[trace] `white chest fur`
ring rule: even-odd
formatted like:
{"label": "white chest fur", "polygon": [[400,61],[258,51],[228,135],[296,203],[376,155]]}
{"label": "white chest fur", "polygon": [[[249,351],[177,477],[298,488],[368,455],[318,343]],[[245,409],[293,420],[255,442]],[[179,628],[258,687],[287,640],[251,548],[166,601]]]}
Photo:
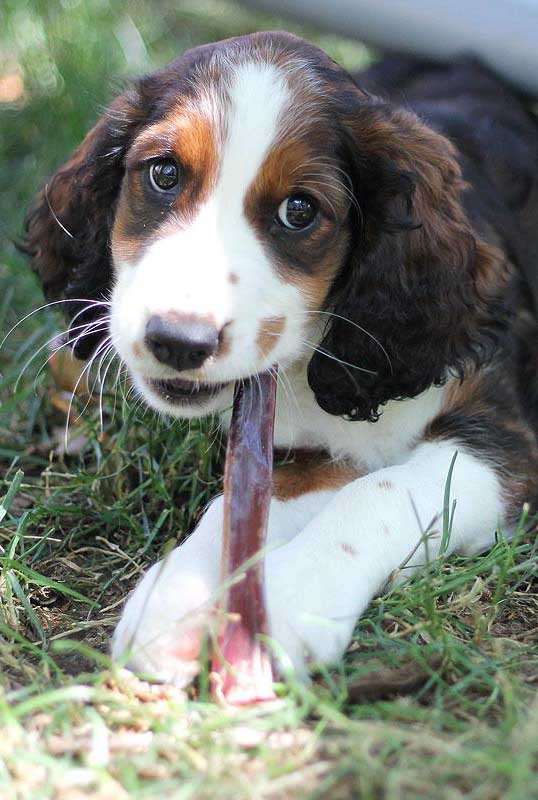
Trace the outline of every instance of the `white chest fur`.
{"label": "white chest fur", "polygon": [[369,471],[405,461],[418,441],[427,424],[438,414],[442,405],[445,388],[432,387],[414,399],[389,402],[383,409],[379,420],[374,423],[359,421],[352,422],[326,413],[318,405],[306,379],[306,365],[301,365],[281,374],[279,380],[275,429],[275,444],[279,447],[293,447],[324,448],[335,458],[347,457],[366,467]]}

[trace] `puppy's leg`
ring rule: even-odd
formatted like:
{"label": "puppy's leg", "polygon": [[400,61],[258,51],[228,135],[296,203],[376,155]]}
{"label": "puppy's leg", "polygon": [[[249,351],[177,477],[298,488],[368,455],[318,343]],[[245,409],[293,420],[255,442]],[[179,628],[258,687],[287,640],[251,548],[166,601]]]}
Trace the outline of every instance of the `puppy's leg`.
{"label": "puppy's leg", "polygon": [[[165,559],[151,567],[129,598],[113,638],[112,657],[119,660],[126,652],[129,667],[183,687],[192,680],[199,670],[199,656],[202,638],[212,622],[221,584],[220,563],[221,559],[223,500],[222,495],[211,503],[192,535]],[[288,543],[330,499],[334,492],[324,491],[284,501],[275,499],[271,500],[267,540],[268,551]]]}
{"label": "puppy's leg", "polygon": [[[300,535],[278,550],[268,553],[266,561],[266,588],[270,635],[287,655],[298,674],[305,674],[309,660],[327,663],[340,659],[349,643],[356,620],[395,572],[405,563],[404,575],[438,555],[441,541],[444,490],[451,461],[458,446],[450,442],[421,444],[407,463],[374,472],[347,485],[308,523]],[[505,515],[503,495],[496,471],[484,462],[460,449],[454,464],[451,485],[451,500],[457,500],[448,552],[477,552],[492,544],[496,527]]]}

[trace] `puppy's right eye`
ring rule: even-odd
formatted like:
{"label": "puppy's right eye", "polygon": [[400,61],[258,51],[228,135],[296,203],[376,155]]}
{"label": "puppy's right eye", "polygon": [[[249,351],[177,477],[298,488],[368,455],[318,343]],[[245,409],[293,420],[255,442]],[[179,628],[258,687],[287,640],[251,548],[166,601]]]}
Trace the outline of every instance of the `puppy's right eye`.
{"label": "puppy's right eye", "polygon": [[170,158],[164,158],[153,162],[150,167],[149,176],[152,188],[161,193],[165,193],[172,192],[178,186],[179,180],[179,168],[176,162]]}
{"label": "puppy's right eye", "polygon": [[317,204],[313,198],[306,194],[302,193],[296,193],[286,198],[280,205],[278,209],[276,218],[280,225],[289,230],[294,231],[302,230],[309,227],[315,219],[318,212]]}

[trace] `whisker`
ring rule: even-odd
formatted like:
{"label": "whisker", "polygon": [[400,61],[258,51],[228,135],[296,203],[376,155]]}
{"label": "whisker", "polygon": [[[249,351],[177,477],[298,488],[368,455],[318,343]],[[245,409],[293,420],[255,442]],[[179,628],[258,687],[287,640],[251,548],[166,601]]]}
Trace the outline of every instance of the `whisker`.
{"label": "whisker", "polygon": [[[291,404],[289,400],[290,396],[300,416],[301,411],[289,377],[286,373],[285,368],[281,365],[278,366],[278,371],[275,375],[275,380],[281,378],[283,379],[282,385],[287,401],[288,419],[291,429],[293,424]],[[287,448],[285,458],[286,461],[293,449],[293,445],[291,441]],[[273,376],[273,368],[271,368],[271,373]]]}
{"label": "whisker", "polygon": [[[67,340],[51,351],[49,355],[40,367],[34,379],[34,391],[38,390],[37,389],[37,382],[41,374],[46,367],[49,363],[51,358],[61,351],[62,349],[67,347],[71,345],[71,341]],[[89,331],[92,333],[96,333],[102,330],[103,334],[106,330],[106,327],[101,328],[96,328]]]}
{"label": "whisker", "polygon": [[[97,383],[97,375],[92,384],[90,388],[89,383],[89,374],[90,370],[88,370],[88,397],[84,406],[74,421],[74,425],[80,420],[86,411],[92,399]],[[108,355],[112,348],[110,344],[105,348],[104,355]],[[92,363],[93,361],[96,359],[92,359]]]}
{"label": "whisker", "polygon": [[[327,172],[309,173],[305,173],[305,177],[322,177],[327,181],[331,181],[331,184],[326,183],[325,185],[338,189],[344,193],[355,208],[360,218],[362,225],[364,221],[363,213],[357,198],[353,191],[353,183],[348,173],[329,158],[319,157],[315,157],[301,162],[290,172],[293,174],[310,166],[327,168]],[[340,181],[331,173],[338,172],[342,176],[344,180]]]}
{"label": "whisker", "polygon": [[[105,324],[107,330],[110,320],[110,316],[107,314],[90,323],[87,323],[88,327],[88,333],[92,333],[91,326],[95,324],[96,325],[100,325],[103,323]],[[74,353],[79,341],[87,335],[87,331],[82,330],[72,342],[72,349]]]}
{"label": "whisker", "polygon": [[278,365],[278,370],[275,374],[275,379],[277,382],[277,386],[280,385],[284,393],[285,398],[287,402],[288,420],[291,428],[293,424],[292,407],[294,407],[300,417],[301,410],[291,383],[283,365]]}
{"label": "whisker", "polygon": [[293,389],[293,386],[289,377],[285,369],[282,365],[279,365],[279,373],[282,377],[284,384],[287,384],[289,394],[297,411],[299,415],[302,413],[296,394]]}
{"label": "whisker", "polygon": [[305,178],[324,178],[325,180],[319,184],[337,189],[343,193],[357,209],[360,209],[357,199],[352,190],[341,181],[337,179],[333,176],[327,175],[324,173],[306,173]]}
{"label": "whisker", "polygon": [[348,173],[342,168],[336,164],[330,158],[318,157],[305,160],[295,167],[291,172],[291,174],[311,165],[326,166],[329,172],[334,171],[339,172],[345,179],[349,187],[352,188],[352,180]]}
{"label": "whisker", "polygon": [[117,403],[119,383],[121,379],[122,368],[126,367],[119,358],[119,363],[115,378],[113,384],[114,396],[114,400],[111,418],[114,421],[117,407]]}
{"label": "whisker", "polygon": [[[92,305],[86,305],[73,316],[70,323],[69,330],[71,330],[73,323],[83,314],[96,307]],[[101,319],[105,317],[108,319],[110,318],[110,314],[106,314],[99,317]],[[110,305],[107,301],[106,306],[104,303],[104,307],[109,307]]]}
{"label": "whisker", "polygon": [[107,343],[107,347],[103,351],[99,359],[95,377],[91,389],[91,395],[98,384],[102,388],[101,371],[103,362],[109,354],[114,348],[110,335],[106,337]]}
{"label": "whisker", "polygon": [[[30,365],[38,355],[60,336],[65,335],[69,331],[65,331],[61,334],[56,334],[53,336],[36,350],[33,353],[29,359],[25,363],[20,372],[14,385],[14,394],[17,391],[21,380],[24,374]],[[46,365],[50,357],[56,354],[56,353],[71,342],[66,341],[53,350],[53,351],[39,370],[35,380],[38,378],[42,370]],[[84,329],[87,328],[89,323],[83,325],[77,326],[72,330]],[[97,323],[91,323],[91,325],[95,325]]]}
{"label": "whisker", "polygon": [[[289,422],[292,423],[291,410],[292,401],[299,415],[302,413],[289,378],[283,366],[279,365],[277,372],[272,365],[268,370],[277,384],[277,388],[279,384],[279,378],[283,378],[280,384],[287,401]],[[275,338],[280,338],[280,334],[263,328],[259,331],[263,334]]]}
{"label": "whisker", "polygon": [[377,375],[377,372],[375,371],[360,367],[357,365],[338,358],[333,354],[325,350],[319,346],[317,346],[310,342],[303,340],[303,344],[309,347],[313,350],[331,359],[344,366],[344,365],[358,371],[363,372],[374,375]]}
{"label": "whisker", "polygon": [[100,383],[99,404],[100,427],[102,433],[104,429],[103,418],[104,420],[103,405],[103,390],[105,385],[107,374],[117,354],[113,344],[111,345],[112,355],[105,370],[104,374],[103,379]]}
{"label": "whisker", "polygon": [[[104,381],[101,378],[101,371],[103,362],[111,348],[114,348],[117,352],[117,348],[115,348],[113,343],[112,336],[109,334],[108,338],[110,345],[109,349],[102,355],[99,361],[97,372],[97,380],[100,386],[102,386]],[[106,379],[106,370],[104,376]]]}
{"label": "whisker", "polygon": [[77,390],[84,376],[88,374],[94,361],[101,351],[103,347],[107,346],[109,341],[108,337],[104,341],[100,343],[92,357],[82,371],[72,391],[67,413],[64,440],[64,445],[67,452],[68,448],[68,441],[69,427],[72,407]]}
{"label": "whisker", "polygon": [[97,384],[97,375],[90,388],[89,381],[89,375],[92,366],[100,352],[104,349],[104,355],[107,355],[114,346],[110,343],[110,337],[107,337],[101,344],[97,352],[93,356],[90,362],[88,372],[87,370],[88,384],[88,397],[84,406],[74,421],[75,425],[82,417],[90,403]]}
{"label": "whisker", "polygon": [[[276,385],[277,397],[277,404],[278,402],[278,389],[281,387],[286,403],[286,408],[288,416],[288,423],[292,429],[292,405],[291,400],[294,399],[293,394],[290,390],[289,385],[289,380],[287,383],[283,373],[283,368],[279,367],[278,371],[273,367],[269,367],[269,374]],[[278,380],[280,376],[282,380]]]}
{"label": "whisker", "polygon": [[49,210],[52,216],[57,224],[66,235],[70,238],[74,240],[75,238],[73,234],[64,226],[57,216],[50,202],[48,188],[50,184],[46,183],[44,190],[45,199]]}
{"label": "whisker", "polygon": [[[331,209],[334,219],[337,220],[338,215],[335,208],[333,203],[329,199],[324,193],[318,190],[317,189],[317,193],[320,199],[326,203]],[[318,182],[320,181],[308,181],[306,180],[301,182],[303,186],[309,188],[317,186],[328,185]]]}
{"label": "whisker", "polygon": [[83,302],[87,304],[87,309],[96,306],[109,306],[111,305],[110,301],[98,301],[88,300],[88,298],[76,298],[72,299],[65,299],[49,302],[33,310],[24,316],[13,325],[0,342],[0,349],[1,349],[9,337],[18,327],[35,314],[48,308],[65,303]]}
{"label": "whisker", "polygon": [[393,373],[392,363],[389,355],[386,350],[378,339],[366,329],[354,321],[334,312],[318,310],[307,310],[303,313],[312,314],[317,314],[331,316],[346,322],[355,327],[376,343],[386,357],[391,373]]}
{"label": "whisker", "polygon": [[213,414],[211,418],[211,423],[214,427],[215,431],[205,451],[204,450],[204,455],[207,455],[214,445],[218,438],[221,426],[221,422],[219,420],[218,416]]}
{"label": "whisker", "polygon": [[353,374],[349,371],[348,366],[358,369],[355,365],[348,365],[347,362],[341,360],[337,358],[331,354],[323,351],[311,345],[312,349],[338,362],[342,367],[344,371],[358,393],[360,392],[360,388]]}
{"label": "whisker", "polygon": [[259,374],[260,373],[256,373],[255,377],[257,385],[260,398],[262,398],[263,395],[261,381]]}

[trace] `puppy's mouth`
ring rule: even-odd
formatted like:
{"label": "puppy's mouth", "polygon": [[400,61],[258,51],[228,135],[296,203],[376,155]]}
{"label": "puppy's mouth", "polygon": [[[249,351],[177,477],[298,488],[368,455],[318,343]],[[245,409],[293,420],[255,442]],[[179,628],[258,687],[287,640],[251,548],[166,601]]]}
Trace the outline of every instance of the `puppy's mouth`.
{"label": "puppy's mouth", "polygon": [[181,404],[188,405],[210,399],[219,394],[229,383],[205,383],[197,381],[191,381],[179,378],[171,379],[160,379],[146,378],[145,381],[150,389],[169,404]]}

